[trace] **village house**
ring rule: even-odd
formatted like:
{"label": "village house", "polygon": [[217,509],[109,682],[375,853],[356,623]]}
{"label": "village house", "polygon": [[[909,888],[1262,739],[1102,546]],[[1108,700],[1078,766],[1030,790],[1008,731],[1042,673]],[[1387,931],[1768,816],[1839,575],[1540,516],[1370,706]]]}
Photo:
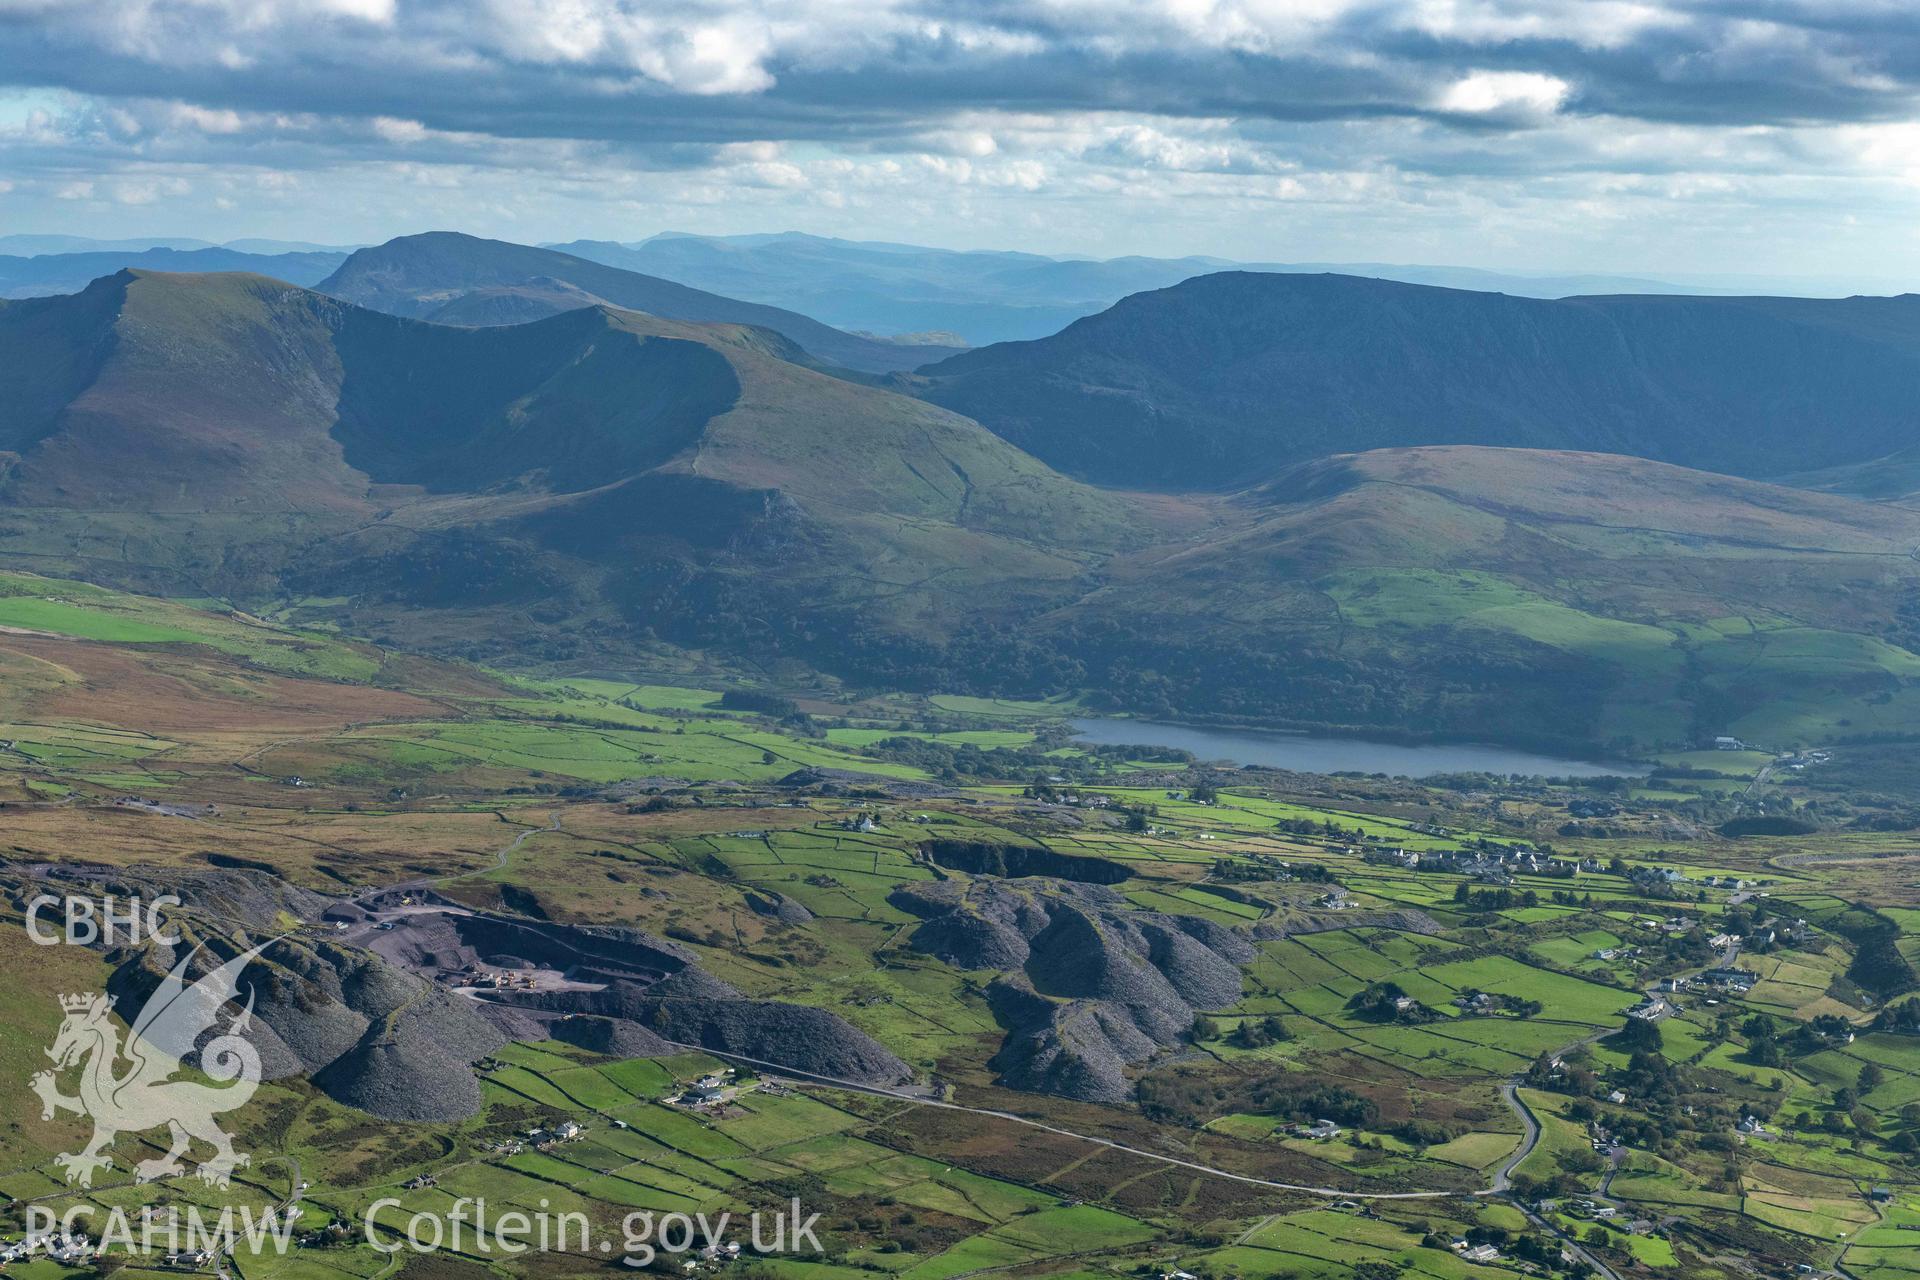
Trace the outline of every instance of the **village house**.
{"label": "village house", "polygon": [[1758,975],[1752,971],[1736,968],[1720,967],[1707,970],[1702,975],[1702,980],[1707,983],[1737,993],[1745,993],[1758,981]]}

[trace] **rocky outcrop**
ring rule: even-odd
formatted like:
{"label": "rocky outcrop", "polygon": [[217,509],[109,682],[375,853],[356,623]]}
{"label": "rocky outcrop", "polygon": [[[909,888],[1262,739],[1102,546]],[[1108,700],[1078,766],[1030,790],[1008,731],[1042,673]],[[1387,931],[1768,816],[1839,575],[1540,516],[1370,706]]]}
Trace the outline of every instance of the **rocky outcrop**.
{"label": "rocky outcrop", "polygon": [[744,893],[745,904],[757,914],[773,918],[788,926],[801,926],[813,921],[813,913],[797,901],[772,890],[749,890]]}
{"label": "rocky outcrop", "polygon": [[1122,864],[1099,858],[1061,854],[1042,846],[941,839],[935,839],[920,846],[920,851],[939,867],[1006,878],[1047,877],[1092,884],[1116,884],[1130,877],[1133,873]]}
{"label": "rocky outcrop", "polygon": [[1254,957],[1249,939],[1209,920],[1134,910],[1117,892],[1104,886],[1072,882],[1020,883],[983,879],[912,884],[893,891],[892,904],[923,918],[909,945],[959,967],[999,972],[989,991],[991,1007],[1008,1035],[992,1063],[1005,1085],[1099,1102],[1123,1101],[1133,1093],[1127,1069],[1182,1041],[1198,1011],[1224,1008],[1241,999],[1241,965]]}

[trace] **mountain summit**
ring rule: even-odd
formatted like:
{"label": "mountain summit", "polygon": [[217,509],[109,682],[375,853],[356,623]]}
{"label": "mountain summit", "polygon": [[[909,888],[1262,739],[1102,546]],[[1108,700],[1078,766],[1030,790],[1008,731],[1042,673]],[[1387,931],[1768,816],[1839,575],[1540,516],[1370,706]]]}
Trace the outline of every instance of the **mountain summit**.
{"label": "mountain summit", "polygon": [[942,349],[896,344],[847,333],[792,311],[730,298],[556,251],[449,232],[434,232],[397,238],[378,246],[358,250],[316,287],[322,293],[390,314],[464,325],[515,323],[602,303],[671,320],[756,326],[778,333],[824,364],[868,374],[910,369],[949,352]]}

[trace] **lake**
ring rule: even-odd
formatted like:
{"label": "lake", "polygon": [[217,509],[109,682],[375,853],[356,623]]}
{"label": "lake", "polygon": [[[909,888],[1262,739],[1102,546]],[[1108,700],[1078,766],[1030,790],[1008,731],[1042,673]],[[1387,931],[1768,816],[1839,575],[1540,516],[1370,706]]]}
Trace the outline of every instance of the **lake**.
{"label": "lake", "polygon": [[1141,744],[1186,750],[1202,761],[1219,760],[1315,773],[1356,772],[1415,777],[1464,772],[1560,776],[1645,775],[1649,768],[1628,763],[1569,760],[1506,747],[1478,744],[1401,744],[1353,738],[1209,727],[1112,718],[1080,718],[1072,721],[1078,740],[1099,745]]}

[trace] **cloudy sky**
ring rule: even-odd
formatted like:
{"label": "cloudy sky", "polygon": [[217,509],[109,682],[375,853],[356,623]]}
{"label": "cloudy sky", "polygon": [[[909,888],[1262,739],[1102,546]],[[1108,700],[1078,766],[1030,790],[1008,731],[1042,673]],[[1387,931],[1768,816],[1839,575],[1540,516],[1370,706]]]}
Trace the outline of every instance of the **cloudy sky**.
{"label": "cloudy sky", "polygon": [[777,230],[1053,252],[1454,263],[1523,269],[1802,274],[1920,287],[1920,7],[1911,0],[650,0],[0,0],[0,231],[282,237],[342,244],[441,227],[528,241]]}

